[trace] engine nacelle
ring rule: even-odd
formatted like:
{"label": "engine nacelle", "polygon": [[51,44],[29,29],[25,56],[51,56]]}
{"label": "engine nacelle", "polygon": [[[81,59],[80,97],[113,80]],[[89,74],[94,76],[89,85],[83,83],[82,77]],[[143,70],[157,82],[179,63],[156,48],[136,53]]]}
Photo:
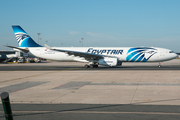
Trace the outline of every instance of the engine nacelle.
{"label": "engine nacelle", "polygon": [[98,62],[99,65],[112,66],[117,66],[118,60],[117,58],[102,58],[104,59],[100,59]]}

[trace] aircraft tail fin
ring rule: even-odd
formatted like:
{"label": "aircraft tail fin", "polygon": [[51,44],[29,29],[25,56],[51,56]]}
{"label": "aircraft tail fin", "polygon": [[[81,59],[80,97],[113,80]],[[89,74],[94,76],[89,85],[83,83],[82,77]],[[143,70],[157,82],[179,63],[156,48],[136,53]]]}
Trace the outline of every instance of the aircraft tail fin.
{"label": "aircraft tail fin", "polygon": [[12,27],[16,38],[18,43],[20,47],[42,47],[42,46],[36,43],[23,29],[18,25],[13,25]]}

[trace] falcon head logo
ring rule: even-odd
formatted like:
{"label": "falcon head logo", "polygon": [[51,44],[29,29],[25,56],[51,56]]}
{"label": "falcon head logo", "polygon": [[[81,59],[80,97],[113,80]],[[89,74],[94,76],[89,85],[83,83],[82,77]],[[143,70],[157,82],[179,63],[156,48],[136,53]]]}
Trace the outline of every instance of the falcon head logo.
{"label": "falcon head logo", "polygon": [[153,55],[157,53],[157,50],[153,48],[147,47],[140,47],[136,48],[131,48],[128,50],[126,60],[130,62],[144,62],[149,61],[147,60],[153,56]]}
{"label": "falcon head logo", "polygon": [[24,33],[16,33],[15,35],[18,43],[20,43],[25,39],[29,37],[30,36]]}

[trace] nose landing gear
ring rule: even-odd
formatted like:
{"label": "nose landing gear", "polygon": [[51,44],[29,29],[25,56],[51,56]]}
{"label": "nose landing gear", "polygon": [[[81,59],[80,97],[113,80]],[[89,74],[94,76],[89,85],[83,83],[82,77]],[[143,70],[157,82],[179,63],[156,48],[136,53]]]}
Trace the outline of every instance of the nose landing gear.
{"label": "nose landing gear", "polygon": [[161,66],[162,63],[160,61],[158,66],[159,68],[163,66]]}

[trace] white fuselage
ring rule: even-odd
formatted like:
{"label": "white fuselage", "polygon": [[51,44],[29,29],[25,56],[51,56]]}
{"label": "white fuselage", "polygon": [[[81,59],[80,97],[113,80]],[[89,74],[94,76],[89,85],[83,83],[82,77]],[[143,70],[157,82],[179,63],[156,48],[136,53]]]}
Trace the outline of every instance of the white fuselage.
{"label": "white fuselage", "polygon": [[[119,60],[117,61],[126,62],[160,62],[169,60],[173,59],[177,57],[177,54],[173,53],[171,50],[162,48],[151,47],[145,48],[147,47],[135,47],[137,48],[129,47],[53,47],[53,49],[59,49],[82,52],[96,54],[104,55],[107,57],[115,57]],[[53,60],[60,61],[71,61],[86,62],[90,62],[85,59],[85,58],[72,55],[69,55],[64,52],[61,52],[50,50],[45,47],[29,47],[29,54],[31,54],[37,57]]]}

